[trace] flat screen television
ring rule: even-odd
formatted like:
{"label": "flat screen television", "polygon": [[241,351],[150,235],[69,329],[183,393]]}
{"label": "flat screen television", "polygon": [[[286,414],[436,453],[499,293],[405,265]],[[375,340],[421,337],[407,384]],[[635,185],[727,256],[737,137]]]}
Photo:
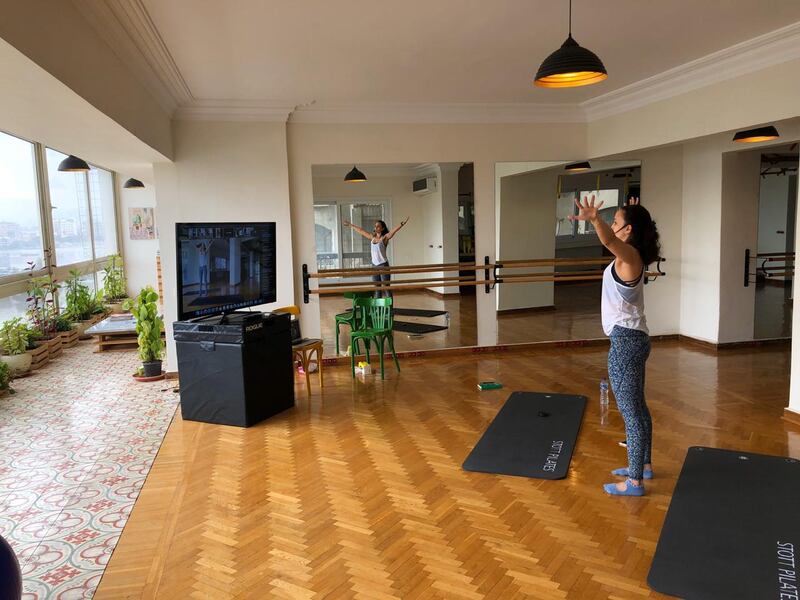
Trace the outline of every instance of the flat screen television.
{"label": "flat screen television", "polygon": [[274,221],[257,223],[176,223],[178,318],[183,320],[232,312],[238,309],[276,302],[276,229]]}

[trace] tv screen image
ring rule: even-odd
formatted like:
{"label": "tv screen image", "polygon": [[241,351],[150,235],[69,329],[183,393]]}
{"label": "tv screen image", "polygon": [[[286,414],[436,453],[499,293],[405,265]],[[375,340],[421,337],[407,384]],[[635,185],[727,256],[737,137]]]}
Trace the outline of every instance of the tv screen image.
{"label": "tv screen image", "polygon": [[257,223],[176,223],[176,242],[179,320],[231,312],[237,309],[276,302],[276,246],[274,222]]}

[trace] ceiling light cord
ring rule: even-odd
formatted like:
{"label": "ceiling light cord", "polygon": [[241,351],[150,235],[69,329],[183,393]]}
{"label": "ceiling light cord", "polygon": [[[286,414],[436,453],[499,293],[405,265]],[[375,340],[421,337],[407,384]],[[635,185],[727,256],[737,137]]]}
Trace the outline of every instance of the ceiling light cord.
{"label": "ceiling light cord", "polygon": [[571,35],[571,25],[572,5],[572,0],[569,0],[569,17],[568,32],[569,37],[573,37]]}

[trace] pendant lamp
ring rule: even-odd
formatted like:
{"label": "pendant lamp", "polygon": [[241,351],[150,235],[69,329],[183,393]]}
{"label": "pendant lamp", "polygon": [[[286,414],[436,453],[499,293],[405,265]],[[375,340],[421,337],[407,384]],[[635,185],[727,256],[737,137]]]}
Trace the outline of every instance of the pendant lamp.
{"label": "pendant lamp", "polygon": [[585,171],[591,169],[591,164],[587,161],[578,162],[569,164],[565,166],[565,171],[572,172],[576,172]]}
{"label": "pendant lamp", "polygon": [[367,177],[354,165],[351,171],[347,173],[344,179],[345,182],[367,182]]}
{"label": "pendant lamp", "polygon": [[72,155],[69,155],[68,157],[61,161],[58,167],[58,171],[63,172],[86,172],[90,170],[88,163],[82,159]]}
{"label": "pendant lamp", "polygon": [[735,134],[732,141],[739,143],[754,143],[768,141],[780,138],[777,129],[773,126],[766,126],[748,130],[740,131]]}
{"label": "pendant lamp", "polygon": [[589,50],[580,46],[573,38],[571,34],[571,8],[572,0],[569,1],[569,33],[567,38],[560,48],[548,56],[541,64],[534,80],[536,86],[548,88],[560,88],[584,86],[601,82],[607,78],[607,71],[599,57]]}
{"label": "pendant lamp", "polygon": [[141,189],[145,188],[144,184],[139,180],[134,178],[130,178],[123,184],[123,188],[130,189]]}

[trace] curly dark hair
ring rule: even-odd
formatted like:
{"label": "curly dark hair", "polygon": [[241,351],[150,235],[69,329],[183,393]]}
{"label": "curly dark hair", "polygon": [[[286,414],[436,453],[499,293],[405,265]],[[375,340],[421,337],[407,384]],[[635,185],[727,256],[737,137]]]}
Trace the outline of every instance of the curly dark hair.
{"label": "curly dark hair", "polygon": [[658,230],[648,210],[639,204],[631,204],[621,208],[626,225],[631,225],[631,236],[628,242],[638,250],[645,266],[657,261],[661,252],[661,247]]}

